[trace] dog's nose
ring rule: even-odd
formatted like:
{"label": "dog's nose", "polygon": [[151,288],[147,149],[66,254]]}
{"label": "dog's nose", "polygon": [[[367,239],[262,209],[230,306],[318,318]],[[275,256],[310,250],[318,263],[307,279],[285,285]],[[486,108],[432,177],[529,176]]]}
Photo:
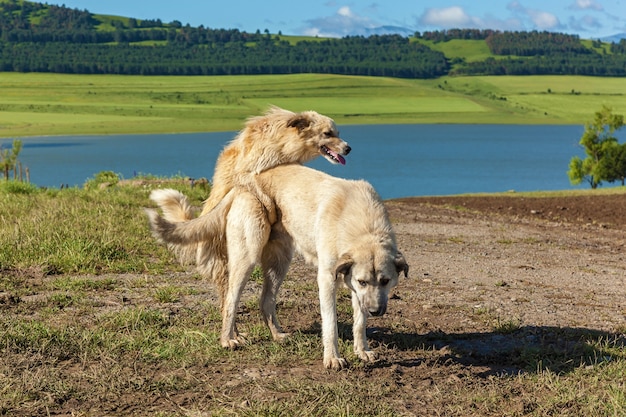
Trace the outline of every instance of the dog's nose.
{"label": "dog's nose", "polygon": [[386,311],[386,306],[382,306],[377,309],[378,310],[373,311],[371,310],[369,311],[371,315],[376,317],[384,315]]}
{"label": "dog's nose", "polygon": [[350,153],[351,149],[350,145],[349,147],[348,145],[345,150],[344,155],[348,155]]}

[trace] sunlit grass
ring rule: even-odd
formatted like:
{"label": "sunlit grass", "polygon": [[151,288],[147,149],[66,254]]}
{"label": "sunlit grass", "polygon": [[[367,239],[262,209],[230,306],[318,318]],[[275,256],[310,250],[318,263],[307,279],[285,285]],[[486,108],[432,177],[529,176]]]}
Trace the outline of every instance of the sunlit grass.
{"label": "sunlit grass", "polygon": [[435,80],[420,80],[314,74],[194,77],[164,76],[147,77],[137,76],[0,73],[0,137],[44,135],[221,131],[238,130],[247,117],[262,113],[271,105],[279,105],[297,111],[312,109],[331,116],[340,124],[403,123],[443,123],[582,124],[603,104],[611,106],[616,113],[626,113],[626,93],[621,92],[622,79],[610,78],[562,76],[532,77],[446,77]]}
{"label": "sunlit grass", "polygon": [[619,195],[626,194],[626,187],[620,186],[611,187],[592,189],[587,188],[583,189],[562,190],[546,191],[513,192],[489,193],[484,193],[462,194],[464,196],[488,196],[509,197],[513,198],[518,197],[560,197],[583,196],[606,195]]}
{"label": "sunlit grass", "polygon": [[[150,203],[148,195],[152,187],[111,187],[107,189],[92,188],[83,190],[76,188],[43,190],[28,186],[18,187],[19,183],[0,181],[0,245],[3,249],[0,253],[0,264],[4,270],[25,270],[34,267],[46,274],[118,272],[139,272],[154,273],[162,271],[167,261],[172,259],[170,254],[150,236],[142,208]],[[208,193],[198,187],[192,189],[174,181],[167,186],[185,189],[195,203],[199,205]],[[159,254],[155,258],[151,254]]]}

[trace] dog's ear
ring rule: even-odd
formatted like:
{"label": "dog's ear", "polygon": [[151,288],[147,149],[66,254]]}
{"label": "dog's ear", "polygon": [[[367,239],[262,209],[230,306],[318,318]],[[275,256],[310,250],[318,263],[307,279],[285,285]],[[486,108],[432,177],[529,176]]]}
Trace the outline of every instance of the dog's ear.
{"label": "dog's ear", "polygon": [[294,127],[300,132],[307,128],[311,125],[312,121],[309,117],[304,114],[300,113],[297,114],[296,114],[291,118],[290,118],[287,124],[288,127]]}
{"label": "dog's ear", "polygon": [[335,270],[335,277],[339,279],[339,275],[346,276],[350,271],[355,261],[347,254],[343,254],[338,261]]}
{"label": "dog's ear", "polygon": [[396,268],[397,273],[403,272],[405,276],[405,278],[408,277],[409,266],[406,261],[401,252],[398,251],[394,259],[394,263]]}

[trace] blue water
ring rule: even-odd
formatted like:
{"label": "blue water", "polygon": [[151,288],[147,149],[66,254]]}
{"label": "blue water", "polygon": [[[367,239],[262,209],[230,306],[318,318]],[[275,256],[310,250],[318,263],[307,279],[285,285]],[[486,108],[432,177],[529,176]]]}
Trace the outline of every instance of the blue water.
{"label": "blue water", "polygon": [[[352,149],[345,166],[332,165],[320,158],[308,164],[338,177],[366,180],[373,184],[383,199],[409,196],[436,195],[482,192],[551,190],[576,188],[570,185],[566,172],[572,155],[584,156],[583,150],[578,143],[584,130],[584,126],[566,125],[532,125],[353,125],[340,127],[342,138],[350,143]],[[104,170],[116,172],[124,178],[131,178],[139,173],[163,176],[179,175],[211,178],[216,158],[226,143],[235,136],[235,132],[212,133],[49,137],[24,138],[20,161],[29,168],[31,181],[40,186],[58,187],[62,185],[81,186],[96,173]],[[10,146],[10,139],[0,139],[0,145]]]}

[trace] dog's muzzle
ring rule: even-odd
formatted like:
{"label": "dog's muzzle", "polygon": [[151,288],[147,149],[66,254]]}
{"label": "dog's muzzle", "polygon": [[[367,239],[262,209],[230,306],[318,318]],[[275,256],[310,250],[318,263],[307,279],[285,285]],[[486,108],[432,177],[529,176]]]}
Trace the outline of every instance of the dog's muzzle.
{"label": "dog's muzzle", "polygon": [[377,317],[382,316],[385,314],[387,306],[385,305],[383,306],[381,306],[376,310],[375,311],[369,310],[369,312],[372,316]]}

